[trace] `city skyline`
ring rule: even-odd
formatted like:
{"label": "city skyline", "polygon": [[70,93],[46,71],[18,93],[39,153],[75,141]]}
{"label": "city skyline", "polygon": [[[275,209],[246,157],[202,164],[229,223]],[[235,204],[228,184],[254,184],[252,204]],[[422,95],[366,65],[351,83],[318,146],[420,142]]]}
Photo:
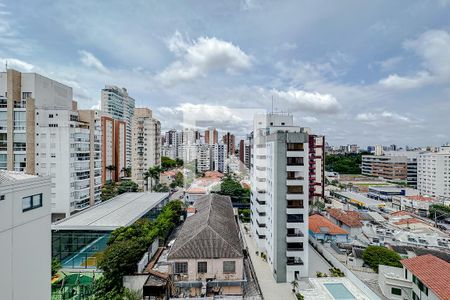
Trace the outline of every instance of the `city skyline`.
{"label": "city skyline", "polygon": [[[268,1],[234,1],[196,6],[189,2],[141,3],[129,8],[119,1],[107,4],[80,2],[42,3],[38,4],[15,1],[1,4],[0,64],[23,71],[37,72],[73,87],[74,97],[82,108],[99,107],[101,89],[106,83],[128,88],[138,107],[149,106],[162,122],[162,131],[179,126],[183,114],[206,113],[214,117],[213,127],[242,136],[251,130],[251,117],[234,116],[233,109],[272,109],[272,97],[274,110],[293,112],[296,123],[315,128],[316,132],[328,136],[331,145],[354,143],[364,146],[375,144],[397,144],[414,146],[441,145],[448,142],[446,116],[450,108],[450,91],[446,86],[450,81],[450,24],[447,17],[450,8],[449,1],[414,1],[376,4],[354,2],[351,11],[348,5],[295,2],[272,3]],[[380,139],[373,143],[372,133]],[[42,14],[53,17],[40,18]]]}

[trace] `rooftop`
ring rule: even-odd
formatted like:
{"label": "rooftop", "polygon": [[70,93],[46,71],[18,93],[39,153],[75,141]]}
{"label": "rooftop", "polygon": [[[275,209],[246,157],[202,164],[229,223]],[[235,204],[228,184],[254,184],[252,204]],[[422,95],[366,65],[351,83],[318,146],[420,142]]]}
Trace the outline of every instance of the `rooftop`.
{"label": "rooftop", "polygon": [[367,207],[377,207],[384,204],[384,203],[367,197],[361,194],[353,192],[347,192],[343,191],[345,192],[337,192],[335,193],[347,199],[351,202],[359,203],[364,206]]}
{"label": "rooftop", "polygon": [[23,172],[9,171],[4,170],[0,170],[0,184],[5,183],[10,183],[18,181],[36,178],[40,177],[35,175],[30,175]]}
{"label": "rooftop", "polygon": [[325,233],[334,235],[343,234],[348,234],[348,232],[336,225],[326,218],[320,215],[316,214],[309,217],[309,230],[310,230],[315,233]]}
{"label": "rooftop", "polygon": [[407,199],[416,201],[429,202],[434,202],[436,201],[435,198],[423,196],[417,195],[413,195],[415,196],[406,196]]}
{"label": "rooftop", "polygon": [[82,211],[65,219],[56,222],[52,224],[52,230],[90,230],[111,231],[119,227],[128,226],[132,224],[146,214],[150,210],[158,205],[168,197],[168,193],[138,192],[140,193],[125,193]]}
{"label": "rooftop", "polygon": [[356,211],[345,211],[338,209],[334,208],[331,208],[327,209],[328,214],[337,220],[341,221],[341,222],[350,227],[362,227],[362,224],[360,220],[360,216],[358,212]]}
{"label": "rooftop", "polygon": [[448,299],[450,292],[450,285],[448,284],[450,281],[450,264],[445,261],[430,254],[419,256],[417,257],[401,260],[401,262],[405,268],[412,272],[421,281],[441,299]]}
{"label": "rooftop", "polygon": [[213,259],[218,258],[242,258],[243,254],[238,233],[238,229],[235,220],[231,201],[229,197],[215,194],[209,194],[198,199],[194,206],[198,210],[195,214],[187,218],[182,227],[168,255],[168,259],[191,258]]}

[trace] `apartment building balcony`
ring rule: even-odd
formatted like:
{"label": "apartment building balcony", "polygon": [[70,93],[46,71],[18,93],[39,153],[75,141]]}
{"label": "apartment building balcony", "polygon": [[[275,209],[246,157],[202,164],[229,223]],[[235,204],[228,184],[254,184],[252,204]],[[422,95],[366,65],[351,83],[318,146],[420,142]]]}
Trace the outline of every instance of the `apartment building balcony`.
{"label": "apartment building balcony", "polygon": [[303,209],[299,208],[286,208],[286,213],[289,215],[294,215],[303,214],[305,212],[304,209],[303,207]]}
{"label": "apartment building balcony", "polygon": [[304,223],[304,215],[302,214],[287,214],[287,218],[286,222],[289,223]]}

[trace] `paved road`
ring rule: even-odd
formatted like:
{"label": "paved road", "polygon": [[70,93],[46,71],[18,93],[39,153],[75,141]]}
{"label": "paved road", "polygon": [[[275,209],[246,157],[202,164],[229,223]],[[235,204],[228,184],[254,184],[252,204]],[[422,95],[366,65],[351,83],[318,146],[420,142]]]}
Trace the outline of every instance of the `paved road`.
{"label": "paved road", "polygon": [[175,193],[170,196],[170,200],[177,200],[183,197],[184,189],[179,189],[179,190],[175,192]]}
{"label": "paved road", "polygon": [[320,272],[329,274],[329,269],[333,267],[332,266],[328,264],[328,262],[311,246],[308,242],[309,250],[309,260],[308,269],[309,277],[311,278],[315,278],[316,276],[316,272]]}
{"label": "paved road", "polygon": [[292,292],[292,286],[288,283],[276,283],[274,279],[268,263],[262,260],[262,258],[256,255],[257,248],[255,243],[251,237],[241,228],[241,233],[242,231],[246,242],[253,265],[255,272],[265,300],[296,300],[295,296]]}

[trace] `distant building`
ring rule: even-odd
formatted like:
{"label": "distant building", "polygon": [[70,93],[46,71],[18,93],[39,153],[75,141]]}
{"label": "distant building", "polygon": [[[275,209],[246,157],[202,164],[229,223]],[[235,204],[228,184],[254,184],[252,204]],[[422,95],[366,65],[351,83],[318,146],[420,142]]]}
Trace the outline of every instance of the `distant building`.
{"label": "distant building", "polygon": [[450,200],[450,145],[442,148],[441,151],[433,153],[433,152],[419,154],[417,168],[418,176],[418,189],[422,195],[426,195],[446,200]]}
{"label": "distant building", "polygon": [[101,116],[102,142],[102,155],[101,153],[102,161],[102,184],[104,184],[108,181],[118,182],[121,176],[121,172],[126,166],[127,157],[126,142],[126,123],[122,121],[114,119],[108,116],[105,115]]}
{"label": "distant building", "polygon": [[229,157],[231,155],[235,155],[236,146],[235,145],[235,136],[233,135],[228,132],[223,136],[222,141],[225,146],[226,144],[227,150],[227,157]]}
{"label": "distant building", "polygon": [[227,158],[228,149],[226,144],[214,144],[212,150],[212,156],[213,154],[212,161],[213,166],[212,164],[211,170],[218,171],[224,173],[226,170],[225,162]]}
{"label": "distant building", "polygon": [[51,179],[11,171],[0,171],[0,263],[2,267],[0,274],[0,288],[2,299],[20,300],[25,299],[51,299],[50,279],[51,275],[51,244],[50,235],[51,213]]}
{"label": "distant building", "polygon": [[212,168],[211,168],[213,164],[212,160],[213,158],[213,147],[215,147],[208,144],[201,144],[203,145],[198,145],[197,149],[196,160],[196,166],[197,172],[204,172],[212,170]]}
{"label": "distant building", "polygon": [[332,222],[348,232],[349,233],[349,237],[354,238],[359,235],[362,231],[362,224],[359,213],[356,211],[346,211],[338,209],[333,208],[329,208],[326,212],[328,217]]}
{"label": "distant building", "polygon": [[418,195],[413,195],[411,196],[394,196],[392,199],[392,204],[393,208],[403,211],[406,211],[414,213],[424,217],[427,217],[429,213],[429,209],[431,205],[439,203],[439,201],[435,198]]}
{"label": "distant building", "polygon": [[132,165],[131,169],[133,181],[137,183],[141,189],[144,188],[144,174],[149,168],[161,165],[160,133],[162,127],[159,120],[153,118],[151,109],[145,108],[136,108],[134,114],[132,121]]}
{"label": "distant building", "polygon": [[309,138],[309,204],[311,205],[315,202],[324,199],[325,185],[325,137],[317,135],[310,134],[308,138]]}
{"label": "distant building", "polygon": [[245,140],[241,140],[239,144],[239,158],[242,163],[250,170],[251,158],[251,153],[252,147],[251,143],[252,137],[253,134],[249,134],[246,138]]}
{"label": "distant building", "polygon": [[[239,231],[236,223],[231,201],[229,197],[215,194],[199,198],[195,204],[195,213],[187,218],[168,254],[167,260],[171,263],[169,268],[175,288],[175,297],[196,297],[205,296],[209,297],[214,295],[242,297],[244,282],[244,256],[239,236]],[[207,247],[204,243],[207,238]]]}
{"label": "distant building", "polygon": [[116,86],[107,86],[101,91],[101,110],[106,113],[110,115],[114,120],[119,120],[124,122],[126,127],[126,133],[125,137],[126,141],[126,158],[125,167],[131,167],[132,163],[131,164],[132,148],[131,144],[132,142],[131,123],[134,112],[135,104],[135,100],[129,96],[126,88],[120,88]]}
{"label": "distant building", "polygon": [[210,145],[217,144],[218,142],[218,131],[214,128],[209,128],[205,131],[204,136],[204,140],[205,144]]}
{"label": "distant building", "polygon": [[383,149],[382,145],[375,145],[374,150],[374,155],[377,156],[381,156],[383,153]]}

